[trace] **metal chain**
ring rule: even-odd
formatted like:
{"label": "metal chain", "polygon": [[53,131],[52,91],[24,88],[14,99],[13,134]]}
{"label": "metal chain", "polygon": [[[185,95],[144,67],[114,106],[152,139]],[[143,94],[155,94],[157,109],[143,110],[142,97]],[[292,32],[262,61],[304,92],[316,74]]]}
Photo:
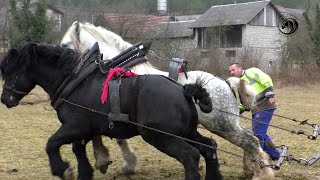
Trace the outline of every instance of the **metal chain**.
{"label": "metal chain", "polygon": [[95,109],[89,108],[85,106],[80,105],[67,100],[63,98],[61,98],[61,100],[72,105],[80,108],[85,109],[94,113],[100,114],[105,116],[109,116],[109,115],[103,112],[99,111],[98,111]]}
{"label": "metal chain", "polygon": [[308,125],[312,127],[313,127],[317,124],[312,124],[307,121],[310,119],[300,120],[295,119],[297,118],[292,118],[281,115],[274,113],[270,113],[266,111],[260,111],[263,112],[267,114],[271,114],[278,117],[289,120],[296,122],[299,122],[301,126],[302,125]]}
{"label": "metal chain", "polygon": [[[316,124],[312,124],[313,129],[314,127],[313,133],[312,135],[308,135],[305,131],[301,130],[291,130],[278,126],[270,124],[269,125],[269,126],[285,131],[289,132],[293,134],[302,135],[306,136],[308,139],[312,140],[316,140],[318,135],[319,127],[320,126]],[[215,108],[211,108],[214,110],[216,110],[225,113],[240,117],[241,118],[246,119],[251,121],[255,121],[261,124],[268,124],[257,120],[242,116],[242,115],[235,114],[230,112]],[[265,113],[267,113],[266,111]]]}

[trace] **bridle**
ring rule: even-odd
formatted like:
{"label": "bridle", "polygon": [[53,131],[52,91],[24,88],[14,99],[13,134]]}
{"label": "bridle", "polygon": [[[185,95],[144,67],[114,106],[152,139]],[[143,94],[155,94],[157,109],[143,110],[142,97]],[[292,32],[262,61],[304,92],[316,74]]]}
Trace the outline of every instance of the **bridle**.
{"label": "bridle", "polygon": [[16,89],[15,88],[15,84],[18,78],[18,75],[17,75],[14,81],[11,86],[5,85],[3,85],[3,89],[10,91],[16,94],[23,95],[28,95],[28,93],[21,91],[20,91]]}

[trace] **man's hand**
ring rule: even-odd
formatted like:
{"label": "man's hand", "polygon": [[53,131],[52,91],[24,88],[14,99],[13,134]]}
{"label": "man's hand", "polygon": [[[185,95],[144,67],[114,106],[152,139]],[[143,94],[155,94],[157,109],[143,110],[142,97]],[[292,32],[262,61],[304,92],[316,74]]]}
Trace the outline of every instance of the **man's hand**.
{"label": "man's hand", "polygon": [[273,97],[269,98],[268,100],[271,105],[275,105],[276,103],[276,99]]}

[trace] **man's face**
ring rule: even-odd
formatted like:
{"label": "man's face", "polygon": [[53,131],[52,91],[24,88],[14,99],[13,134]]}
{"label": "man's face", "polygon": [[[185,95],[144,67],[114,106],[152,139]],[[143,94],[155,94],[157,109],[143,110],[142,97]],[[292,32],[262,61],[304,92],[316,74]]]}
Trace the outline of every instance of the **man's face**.
{"label": "man's face", "polygon": [[240,67],[239,68],[236,64],[232,64],[234,65],[229,66],[229,72],[231,76],[236,77],[240,77],[242,74],[243,69]]}

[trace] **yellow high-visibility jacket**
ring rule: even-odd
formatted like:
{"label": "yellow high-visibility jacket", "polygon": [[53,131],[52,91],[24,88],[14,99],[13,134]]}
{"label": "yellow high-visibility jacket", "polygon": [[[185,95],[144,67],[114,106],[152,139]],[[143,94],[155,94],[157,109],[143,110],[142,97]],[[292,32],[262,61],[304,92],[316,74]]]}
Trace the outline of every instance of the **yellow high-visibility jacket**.
{"label": "yellow high-visibility jacket", "polygon": [[[273,84],[272,80],[269,75],[268,75],[259,69],[254,67],[245,70],[243,75],[239,78],[247,83],[245,84],[247,84],[251,86],[255,89],[257,93],[256,100],[256,104],[258,108],[256,111],[261,111],[269,109],[275,109],[276,107],[275,105],[273,106],[267,102],[267,98],[274,97],[275,94],[273,88]],[[240,110],[244,110],[244,106],[240,104]]]}

